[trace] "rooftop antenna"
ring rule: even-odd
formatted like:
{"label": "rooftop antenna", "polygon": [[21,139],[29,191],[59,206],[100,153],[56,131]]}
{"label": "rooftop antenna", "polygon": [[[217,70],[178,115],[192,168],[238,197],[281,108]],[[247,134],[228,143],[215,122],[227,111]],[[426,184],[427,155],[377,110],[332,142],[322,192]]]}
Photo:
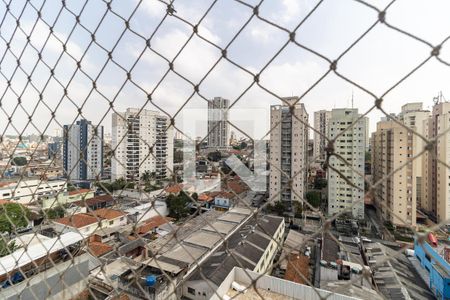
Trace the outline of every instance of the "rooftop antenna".
{"label": "rooftop antenna", "polygon": [[352,91],[351,106],[352,110],[354,107],[354,94],[352,89]]}

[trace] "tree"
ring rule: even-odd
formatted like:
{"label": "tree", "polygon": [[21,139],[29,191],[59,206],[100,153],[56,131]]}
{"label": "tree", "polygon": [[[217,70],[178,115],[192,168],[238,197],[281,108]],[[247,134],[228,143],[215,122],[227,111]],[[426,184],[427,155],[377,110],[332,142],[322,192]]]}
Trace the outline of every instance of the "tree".
{"label": "tree", "polygon": [[69,183],[67,185],[67,191],[69,192],[77,190],[76,189],[76,188],[73,184]]}
{"label": "tree", "polygon": [[64,217],[65,213],[65,211],[63,207],[61,206],[56,206],[56,207],[49,209],[45,210],[45,215],[46,215],[48,219],[56,219]]}
{"label": "tree", "polygon": [[222,157],[221,152],[217,150],[217,151],[212,152],[208,153],[208,160],[216,162],[220,161],[220,160]]}
{"label": "tree", "polygon": [[303,206],[302,208],[302,203],[298,201],[293,201],[293,206],[295,215],[293,215],[297,218],[301,218],[302,216]]}
{"label": "tree", "polygon": [[25,166],[27,163],[27,159],[24,157],[14,157],[12,161],[12,165],[17,166]]}
{"label": "tree", "polygon": [[326,187],[327,185],[327,180],[323,178],[317,177],[316,178],[314,184],[314,188],[317,189],[322,189]]}
{"label": "tree", "polygon": [[8,244],[8,243],[4,242],[6,241],[2,238],[0,238],[0,257],[2,257],[10,254],[19,248],[15,243],[14,241]]}
{"label": "tree", "polygon": [[306,198],[309,204],[311,204],[311,206],[316,207],[316,208],[320,206],[321,201],[320,197],[320,193],[316,191],[310,191],[306,193]]}
{"label": "tree", "polygon": [[187,216],[189,212],[187,205],[192,200],[183,192],[182,192],[177,196],[170,194],[166,199],[167,206],[169,210],[169,216],[170,216],[178,220],[182,218]]}
{"label": "tree", "polygon": [[30,216],[30,211],[25,207],[20,204],[16,203],[7,203],[0,206],[0,232],[8,232],[10,233],[15,231],[19,228],[23,228],[28,226],[28,220]]}

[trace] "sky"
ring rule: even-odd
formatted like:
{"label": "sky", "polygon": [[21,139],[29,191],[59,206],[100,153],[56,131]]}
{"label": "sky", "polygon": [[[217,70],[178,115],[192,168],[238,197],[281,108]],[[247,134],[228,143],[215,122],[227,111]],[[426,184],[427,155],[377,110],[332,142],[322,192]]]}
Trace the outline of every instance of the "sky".
{"label": "sky", "polygon": [[[196,35],[184,46],[193,32],[192,27],[174,16],[167,16],[161,26],[155,30],[166,14],[166,5],[157,0],[112,0],[110,12],[104,0],[68,1],[64,9],[57,0],[13,0],[8,14],[4,2],[0,4],[1,25],[0,30],[0,134],[37,133],[54,134],[57,129],[82,117],[104,126],[107,133],[111,130],[111,100],[116,111],[123,111],[128,107],[144,107],[174,116],[177,112],[176,125],[184,124],[180,118],[206,108],[206,99],[221,96],[235,102],[236,113],[230,112],[230,121],[256,139],[268,132],[270,105],[281,104],[279,97],[305,95],[302,99],[312,123],[314,110],[351,107],[353,94],[353,105],[363,114],[374,104],[374,98],[363,90],[331,73],[312,89],[309,88],[329,70],[329,62],[291,43],[282,48],[289,39],[288,33],[255,17],[251,8],[235,0],[174,0],[173,5],[176,16],[192,24],[199,24],[198,33],[203,39]],[[338,72],[378,97],[382,95],[430,55],[431,48],[382,24],[378,24],[339,60],[337,66]],[[295,32],[295,41],[334,61],[378,19],[377,11],[353,0],[325,0]],[[450,2],[446,0],[397,0],[387,9],[386,18],[387,22],[436,46],[450,35]],[[383,108],[390,113],[398,113],[402,105],[408,102],[424,102],[424,108],[430,109],[434,98],[440,91],[450,100],[450,68],[433,58],[383,97]],[[317,1],[301,0],[266,0],[259,6],[259,16],[292,32],[307,14],[317,5]],[[450,41],[441,48],[440,58],[450,63]],[[371,132],[382,115],[378,110],[369,114]],[[389,1],[373,0],[367,2],[382,10]],[[221,59],[221,50],[208,43],[204,39],[227,51],[228,61]],[[174,58],[173,68],[178,74],[171,72],[159,83]],[[250,73],[259,74],[259,86],[252,85],[254,78]],[[242,2],[254,7],[259,1],[247,0]],[[198,85],[201,96],[195,93],[192,83]],[[130,20],[128,30],[124,21],[117,15]],[[151,94],[152,103],[148,103],[147,94]],[[90,35],[95,31],[95,43]],[[133,82],[127,81],[127,71]],[[18,18],[21,30],[16,29]],[[151,37],[149,50],[146,42]],[[42,11],[39,18],[36,9]]]}

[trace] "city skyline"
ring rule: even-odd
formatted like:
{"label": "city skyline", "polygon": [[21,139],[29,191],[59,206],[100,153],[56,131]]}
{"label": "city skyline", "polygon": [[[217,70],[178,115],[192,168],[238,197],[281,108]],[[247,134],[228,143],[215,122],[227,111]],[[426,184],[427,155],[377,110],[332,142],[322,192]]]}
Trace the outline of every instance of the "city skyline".
{"label": "city skyline", "polygon": [[[149,100],[144,92],[151,92],[162,72],[167,68],[165,61],[147,49],[139,60],[139,67],[130,74],[137,85],[128,82],[118,94],[120,84],[127,74],[111,61],[96,82],[97,90],[90,94],[92,81],[79,71],[67,90],[70,100],[66,97],[55,113],[55,118],[51,122],[51,110],[56,108],[65,91],[53,80],[42,94],[48,108],[39,102],[38,93],[28,86],[21,98],[26,100],[27,108],[15,110],[12,121],[19,132],[23,129],[33,108],[37,108],[32,119],[38,129],[49,125],[48,134],[61,124],[73,122],[82,117],[104,126],[106,132],[111,130],[109,121],[112,111],[102,120],[103,115],[110,109],[107,99],[115,99],[114,109],[122,111],[129,107],[141,107]],[[410,71],[428,54],[429,50],[380,24],[338,63],[338,70],[368,90],[379,96]],[[377,18],[376,14],[364,5],[352,2],[336,3],[330,1],[321,6],[297,34],[299,41],[331,59],[336,57]],[[296,46],[288,45],[261,75],[260,84],[281,97],[303,94],[329,67],[328,63]],[[285,32],[278,31],[257,20],[253,20],[229,50],[229,58],[255,74],[273,56],[286,38]],[[437,45],[445,36],[443,33],[450,25],[444,13],[450,5],[447,1],[435,1],[433,9],[418,1],[399,2],[390,7],[388,19],[396,21],[396,25],[413,32]],[[424,102],[424,107],[428,108],[439,91],[450,98],[445,79],[450,73],[446,67],[432,60],[384,98],[384,108],[390,111],[399,111],[403,102]],[[331,74],[301,100],[308,111],[351,106],[352,93],[355,106],[361,112],[367,111],[374,103],[375,99],[353,85]],[[206,107],[206,100],[220,95],[233,103],[253,80],[251,75],[222,60],[200,87],[199,91],[205,99],[195,94],[186,107],[199,108]],[[55,76],[65,83],[76,66],[72,58],[79,59],[87,52],[81,63],[82,70],[93,78],[107,58],[107,53],[96,47],[87,48],[89,37],[86,31],[79,29],[69,38],[63,59],[55,70]],[[224,15],[215,8],[199,26],[199,33],[223,48],[246,18],[247,12],[232,5],[222,6]],[[195,37],[174,64],[185,77],[194,82],[199,80],[220,56],[220,51]],[[161,86],[152,95],[152,101],[172,116],[187,99],[195,88],[171,72]],[[315,5],[314,1],[266,1],[260,8],[261,15],[291,29]],[[170,26],[157,33],[152,44],[154,49],[170,59],[188,38],[191,28],[170,19]],[[130,26],[139,33],[146,34],[166,11],[161,2],[146,1],[138,10]],[[140,51],[145,49],[145,42],[132,34],[127,34],[114,52],[115,62],[129,68],[131,61],[139,58]],[[75,19],[65,15],[66,22],[58,22],[41,58],[50,64],[55,62],[54,57],[64,51],[59,39],[64,42]],[[281,104],[279,100],[257,87],[252,87],[236,105],[245,108],[263,108]],[[111,16],[105,20],[98,33],[101,38],[98,42],[111,49],[113,42],[124,27],[120,19]],[[207,3],[198,1],[191,3],[181,1],[176,4],[177,11],[193,22],[198,20],[207,7]],[[91,2],[89,9],[81,18],[88,28],[93,28],[99,17],[94,11],[103,9],[104,4]],[[38,38],[49,33],[48,25],[40,20],[31,35],[31,42],[39,49],[44,43]],[[17,104],[17,97],[9,92],[4,95],[2,117],[7,117]],[[44,67],[39,67],[31,77],[36,87],[41,89],[50,74]],[[35,15],[27,12],[21,19],[25,32],[30,32]],[[11,74],[14,63],[10,56],[3,63],[5,77]],[[372,133],[381,115],[377,110],[369,114]],[[17,91],[26,83],[24,78],[15,75],[13,88]],[[37,57],[30,55],[24,57],[23,65],[33,65]],[[130,14],[124,3],[116,3],[112,8]],[[115,35],[102,35],[108,26],[117,30]],[[71,3],[68,7],[73,11],[79,11],[81,4]],[[388,1],[374,1],[373,5],[382,8]],[[441,49],[444,59],[448,54],[448,46]],[[17,43],[24,43],[25,37],[18,34]],[[82,116],[77,116],[77,108],[82,105]],[[12,30],[8,24],[4,25],[6,33]],[[149,103],[144,109],[157,109]],[[8,127],[7,134],[15,133],[13,128]],[[4,131],[6,124],[1,123],[0,132]],[[354,18],[345,18],[349,11]],[[56,6],[47,8],[54,13]],[[407,5],[408,14],[402,13]],[[150,74],[149,69],[158,71]]]}

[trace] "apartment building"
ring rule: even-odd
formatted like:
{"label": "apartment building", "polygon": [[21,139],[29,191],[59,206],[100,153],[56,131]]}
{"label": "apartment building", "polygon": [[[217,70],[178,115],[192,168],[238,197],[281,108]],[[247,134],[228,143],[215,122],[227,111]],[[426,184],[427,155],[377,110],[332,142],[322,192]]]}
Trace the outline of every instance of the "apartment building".
{"label": "apartment building", "polygon": [[438,102],[433,107],[431,116],[423,122],[424,137],[430,140],[439,137],[433,149],[423,154],[422,200],[421,207],[428,212],[435,216],[438,222],[450,218],[450,170],[445,166],[438,162],[438,160],[448,163],[450,160],[450,132],[446,132],[450,126],[450,102]]}
{"label": "apartment building", "polygon": [[[423,134],[424,130],[424,121],[430,117],[430,111],[423,109],[423,103],[419,102],[415,102],[413,103],[408,103],[402,106],[398,119],[403,122],[406,126],[410,128],[414,131],[418,133]],[[415,178],[413,178],[413,184],[416,189],[416,197],[417,207],[420,208],[426,204],[421,205],[423,201],[422,192],[422,178],[423,171],[422,171],[424,155],[418,156],[422,151],[425,146],[425,141],[417,135],[413,135],[412,156],[413,157],[419,156],[413,160],[413,167]]]}
{"label": "apartment building", "polygon": [[361,115],[359,114],[357,109],[350,108],[334,109],[333,108],[329,122],[329,139],[336,139],[334,146],[335,152],[347,162],[345,162],[333,155],[329,161],[331,167],[337,170],[359,188],[356,188],[346,182],[339,173],[329,168],[328,173],[328,213],[331,215],[338,213],[352,206],[354,202],[358,202],[351,208],[351,213],[354,218],[360,219],[364,219],[364,191],[364,177],[358,174],[364,174],[366,142],[367,122],[364,118],[359,119]]}
{"label": "apartment building", "polygon": [[323,110],[319,110],[321,111],[314,112],[314,139],[313,156],[316,160],[321,161],[325,161],[326,157],[326,150],[325,150],[328,145],[327,139],[328,135],[328,131],[329,121],[331,115],[331,111]]}
{"label": "apartment building", "polygon": [[[391,175],[380,183],[376,188],[374,195],[374,199],[384,220],[390,221],[393,224],[399,226],[416,226],[416,201],[417,197],[416,182],[416,172],[421,170],[414,169],[414,164],[408,164],[401,168],[400,167],[413,157],[413,145],[414,137],[412,133],[402,126],[392,120],[382,120],[377,125],[377,130],[373,134],[372,164],[373,166],[373,179],[376,183],[390,173]],[[396,173],[391,173],[399,167],[400,168]]]}
{"label": "apartment building", "polygon": [[128,108],[125,112],[112,114],[112,149],[115,149],[114,154],[111,160],[111,176],[112,180],[123,178],[133,181],[138,180],[145,171],[155,172],[157,179],[163,179],[169,177],[173,168],[173,127],[170,127],[170,119],[156,111]]}
{"label": "apartment building", "polygon": [[21,204],[27,205],[36,202],[40,197],[44,197],[55,196],[59,194],[63,194],[67,192],[67,182],[62,180],[49,181],[45,181],[35,179],[31,180],[21,180],[18,182],[9,182],[5,181],[0,183],[0,199],[7,200],[16,201]]}
{"label": "apartment building", "polygon": [[[270,158],[270,198],[274,201],[284,201],[288,212],[292,211],[292,201],[301,201],[306,190],[308,144],[309,128],[307,127],[308,121],[308,114],[305,109],[304,104],[298,102],[298,97],[289,97],[283,99],[289,104],[275,105],[271,106],[271,116],[270,118],[271,126],[269,154]],[[292,178],[292,185],[289,187],[289,182]],[[293,110],[290,109],[290,105],[294,105]]]}
{"label": "apartment building", "polygon": [[103,126],[95,126],[89,120],[82,119],[71,125],[64,125],[63,146],[63,161],[64,175],[71,180],[93,180],[102,175],[103,165]]}
{"label": "apartment building", "polygon": [[207,128],[208,132],[207,141],[208,145],[208,149],[213,150],[227,150],[229,147],[229,133],[228,112],[227,110],[229,106],[229,100],[220,97],[216,97],[208,102],[208,124]]}

